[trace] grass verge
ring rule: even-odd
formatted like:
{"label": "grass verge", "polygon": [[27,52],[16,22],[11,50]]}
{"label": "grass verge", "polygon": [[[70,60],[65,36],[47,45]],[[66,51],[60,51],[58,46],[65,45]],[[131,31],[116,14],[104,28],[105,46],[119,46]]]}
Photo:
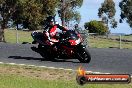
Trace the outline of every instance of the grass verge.
{"label": "grass verge", "polygon": [[0,88],[132,88],[132,83],[128,84],[87,84],[83,86],[81,86],[77,84],[75,78],[76,80],[76,72],[60,70],[51,69],[43,68],[34,67],[24,66],[10,65],[4,64],[0,64]]}
{"label": "grass verge", "polygon": [[[119,48],[120,46],[120,42],[119,41],[106,39],[96,37],[92,37],[90,36],[87,41],[88,41],[90,47],[99,48]],[[121,48],[126,49],[132,49],[132,42],[121,42]]]}
{"label": "grass verge", "polygon": [[[18,42],[20,43],[27,42],[31,43],[33,40],[31,36],[31,31],[23,31],[19,30],[18,33]],[[6,42],[12,43],[16,43],[17,42],[16,37],[16,30],[10,29],[11,30],[7,29],[6,29],[4,30],[5,38]]]}

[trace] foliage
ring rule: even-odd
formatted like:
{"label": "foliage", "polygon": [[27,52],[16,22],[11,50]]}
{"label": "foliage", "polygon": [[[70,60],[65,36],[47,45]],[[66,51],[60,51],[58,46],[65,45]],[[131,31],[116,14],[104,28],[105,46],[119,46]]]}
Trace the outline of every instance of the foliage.
{"label": "foliage", "polygon": [[[33,30],[40,29],[42,26],[43,21],[46,17],[50,15],[54,15],[56,12],[56,10],[57,8],[61,10],[62,12],[64,9],[66,16],[65,14],[65,18],[66,22],[73,20],[76,20],[78,23],[80,20],[80,14],[76,11],[76,7],[77,8],[81,7],[83,0],[68,0],[65,2],[65,6],[66,7],[62,8],[63,6],[62,1],[58,0],[0,0],[0,11],[1,19],[0,17],[2,30],[0,30],[0,41],[3,41],[4,39],[4,32],[3,30],[7,27],[8,21],[9,21],[13,22],[18,28],[18,24],[22,24],[24,28],[28,28],[29,30]],[[64,16],[60,17],[63,18],[64,18]]]}
{"label": "foliage", "polygon": [[6,28],[7,26],[8,21],[10,20],[10,16],[15,12],[15,8],[17,4],[18,1],[16,0],[0,0],[0,10],[1,20],[1,24],[2,28]]}
{"label": "foliage", "polygon": [[62,23],[62,25],[65,25],[65,21],[67,23],[70,21],[76,21],[78,24],[80,22],[81,16],[79,12],[78,13],[77,8],[80,8],[82,6],[83,0],[61,0],[58,6],[58,13],[61,19]]}
{"label": "foliage", "polygon": [[100,21],[92,20],[94,21],[86,22],[84,26],[86,30],[89,30],[89,33],[97,33],[101,35],[102,35],[108,32],[108,27],[106,26],[105,25],[102,21]]}
{"label": "foliage", "polygon": [[8,21],[15,22],[13,23],[17,25],[18,28],[18,24],[23,24],[24,28],[29,28],[27,29],[34,30],[39,29],[39,28],[42,24],[42,22],[44,19],[45,18],[49,15],[51,15],[55,13],[56,12],[55,9],[57,6],[58,0],[0,0],[0,16],[1,14],[0,21],[1,25],[0,34],[0,41],[4,41],[5,40],[4,37],[4,29],[7,27]]}
{"label": "foliage", "polygon": [[76,21],[74,22],[79,23],[81,19],[81,16],[79,12],[71,10],[67,10],[69,11],[66,11],[65,18],[65,22],[68,23],[70,21]]}
{"label": "foliage", "polygon": [[60,1],[58,0],[35,0],[37,1],[41,3],[42,3],[43,7],[42,8],[42,14],[46,16],[50,15],[54,15],[56,12],[56,8],[57,8]]}
{"label": "foliage", "polygon": [[5,41],[4,34],[4,30],[7,26],[8,22],[9,21],[12,14],[14,13],[15,9],[16,6],[18,1],[16,0],[0,0],[0,12],[1,18],[0,19],[1,23],[0,21],[1,25],[0,34],[0,41],[6,42]]}
{"label": "foliage", "polygon": [[17,17],[14,15],[15,24],[16,22],[20,23],[19,22],[23,24],[24,28],[27,28],[31,30],[35,30],[40,29],[41,25],[42,25],[41,23],[43,22],[44,18],[45,18],[49,15],[53,15],[55,13],[55,9],[57,5],[56,6],[57,2],[56,0],[51,0],[53,1],[49,0],[23,0],[25,1],[21,0],[20,0],[20,4],[19,2],[17,9],[18,8],[14,14],[20,14],[16,16],[19,18],[15,18]]}
{"label": "foliage", "polygon": [[121,13],[120,17],[121,17],[120,21],[121,23],[123,19],[124,21],[125,17],[127,22],[130,26],[131,28],[132,26],[132,0],[122,0],[119,4],[120,9],[121,7]]}
{"label": "foliage", "polygon": [[98,16],[103,19],[102,20],[105,24],[109,25],[107,24],[110,23],[112,28],[116,28],[117,26],[117,22],[114,17],[116,12],[115,8],[115,4],[113,0],[105,0],[101,5],[101,6],[98,10]]}
{"label": "foliage", "polygon": [[22,13],[24,21],[23,22],[24,27],[26,28],[26,25],[30,30],[34,30],[37,29],[37,28],[42,20],[43,20],[43,17],[41,13],[42,11],[41,7],[42,9],[42,4],[39,3],[35,0],[26,0],[23,4],[23,10],[22,8],[23,12],[24,13]]}

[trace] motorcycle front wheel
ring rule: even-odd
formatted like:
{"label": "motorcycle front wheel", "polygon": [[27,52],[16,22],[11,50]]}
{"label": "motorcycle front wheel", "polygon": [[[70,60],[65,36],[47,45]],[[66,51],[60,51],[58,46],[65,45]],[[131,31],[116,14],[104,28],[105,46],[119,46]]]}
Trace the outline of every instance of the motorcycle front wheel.
{"label": "motorcycle front wheel", "polygon": [[77,56],[78,60],[83,63],[89,63],[91,60],[91,56],[87,48],[83,48],[79,50],[78,49]]}

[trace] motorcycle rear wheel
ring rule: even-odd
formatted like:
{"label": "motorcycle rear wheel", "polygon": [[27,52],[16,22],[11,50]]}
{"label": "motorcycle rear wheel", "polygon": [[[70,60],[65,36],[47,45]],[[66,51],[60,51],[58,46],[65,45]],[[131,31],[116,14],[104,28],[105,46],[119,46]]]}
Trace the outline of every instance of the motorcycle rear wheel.
{"label": "motorcycle rear wheel", "polygon": [[39,43],[38,48],[40,50],[40,54],[44,59],[45,57],[45,60],[55,61],[55,55],[57,54],[53,54],[53,52],[49,50],[49,46],[44,46],[40,44]]}
{"label": "motorcycle rear wheel", "polygon": [[32,41],[32,44],[37,44],[37,41],[33,40],[35,41]]}

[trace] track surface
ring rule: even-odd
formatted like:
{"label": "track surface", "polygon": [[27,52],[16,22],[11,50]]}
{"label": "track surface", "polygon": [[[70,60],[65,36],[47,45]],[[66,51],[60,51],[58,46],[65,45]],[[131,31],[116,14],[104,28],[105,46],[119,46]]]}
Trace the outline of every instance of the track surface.
{"label": "track surface", "polygon": [[117,73],[123,74],[125,73],[132,74],[132,50],[122,49],[102,49],[90,48],[89,51],[91,53],[92,59],[90,63],[81,63],[76,59],[72,59],[60,61],[60,60],[55,62],[51,61],[41,61],[42,57],[37,53],[31,50],[31,47],[37,45],[27,44],[23,45],[19,44],[12,44],[0,43],[0,62],[9,63],[23,64],[32,65],[41,66],[54,67],[58,68],[73,69],[75,70],[78,69],[78,68],[81,64],[86,70],[95,72],[110,73]]}

